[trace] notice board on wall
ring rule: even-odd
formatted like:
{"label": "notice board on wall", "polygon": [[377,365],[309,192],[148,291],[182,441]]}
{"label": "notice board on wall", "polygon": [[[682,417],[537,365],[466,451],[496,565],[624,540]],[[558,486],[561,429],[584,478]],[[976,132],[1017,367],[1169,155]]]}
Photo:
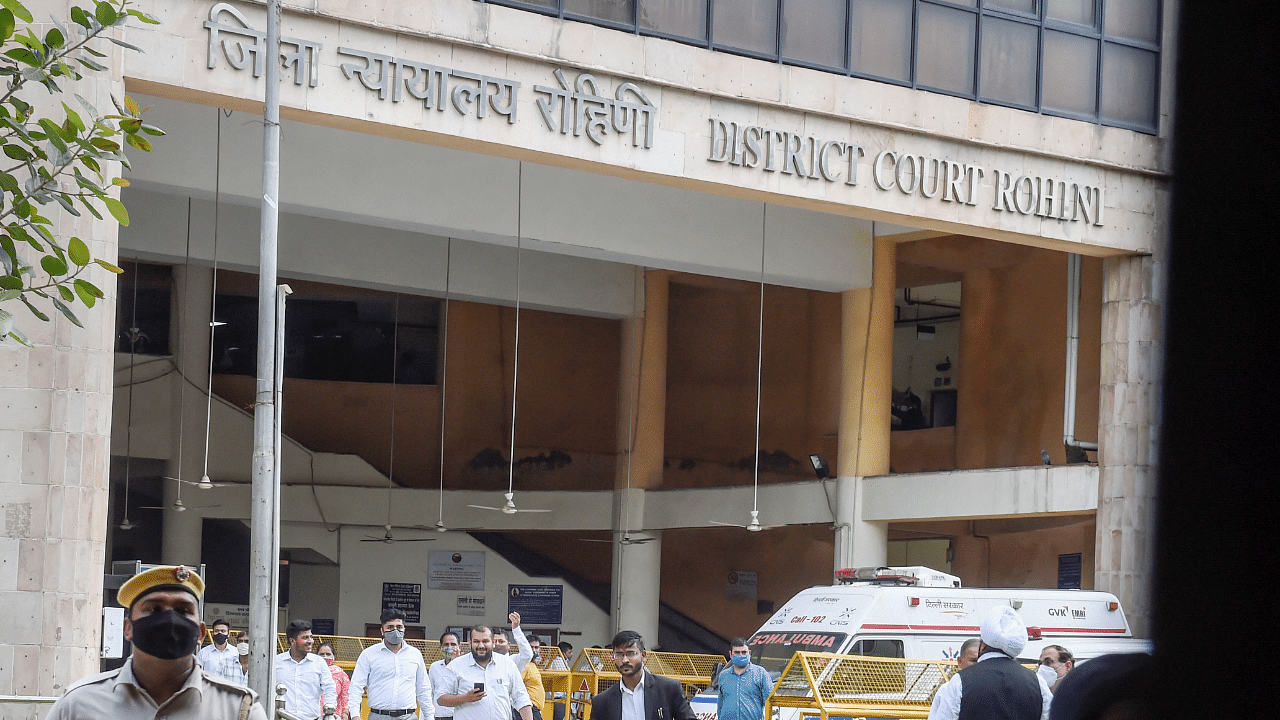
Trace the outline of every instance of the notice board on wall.
{"label": "notice board on wall", "polygon": [[521,624],[535,624],[558,625],[562,622],[563,610],[563,585],[513,585],[508,585],[508,613],[517,612],[521,614]]}

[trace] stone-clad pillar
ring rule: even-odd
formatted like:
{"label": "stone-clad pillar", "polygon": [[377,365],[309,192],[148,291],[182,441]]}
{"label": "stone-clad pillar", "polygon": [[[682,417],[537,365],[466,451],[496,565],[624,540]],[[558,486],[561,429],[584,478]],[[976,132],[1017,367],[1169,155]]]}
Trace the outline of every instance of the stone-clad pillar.
{"label": "stone-clad pillar", "polygon": [[[26,348],[11,340],[0,343],[0,608],[0,695],[58,696],[69,683],[99,670],[105,541],[108,519],[108,489],[116,283],[113,276],[95,266],[87,276],[107,294],[93,309],[75,308],[84,328],[78,328],[50,308],[51,322],[40,322],[22,309],[14,309],[33,346]],[[95,257],[116,261],[116,226],[111,222],[70,218],[57,224],[63,238],[73,234],[86,241]]]}
{"label": "stone-clad pillar", "polygon": [[[100,669],[101,615],[109,494],[108,490],[116,302],[116,277],[94,265],[83,275],[107,295],[90,310],[77,302],[75,312],[85,327],[77,327],[46,305],[51,322],[41,322],[10,301],[4,305],[17,316],[33,347],[27,348],[11,340],[0,342],[0,609],[0,695],[53,697],[60,695],[67,685]],[[94,257],[117,262],[118,226],[110,216],[98,221],[87,213],[75,218],[51,203],[40,211],[54,220],[53,233],[64,240],[75,235],[85,241]],[[124,96],[117,50],[110,73],[90,74],[73,89],[99,109],[112,107],[111,95]],[[42,113],[62,118],[61,99],[39,89],[25,97]],[[32,6],[35,16],[66,18],[66,3],[52,2]],[[39,708],[5,704],[4,717],[35,717]],[[104,172],[117,175],[120,166],[104,163]]]}
{"label": "stone-clad pillar", "polygon": [[[643,279],[643,316],[624,321],[618,402],[617,457],[615,480],[614,524],[615,536],[611,593],[611,617],[614,631],[626,629],[638,631],[650,646],[658,644],[661,546],[661,531],[643,532],[645,490],[661,485],[664,462],[666,400],[667,332],[669,272],[648,270]],[[646,543],[624,544],[620,541],[624,530],[629,530],[633,539],[648,538]],[[627,476],[628,446],[632,447],[629,483]]]}
{"label": "stone-clad pillar", "polygon": [[1163,291],[1160,262],[1151,256],[1132,256],[1105,259],[1101,359],[1100,445],[1099,454],[1100,471],[1095,556],[1095,588],[1116,594],[1124,606],[1135,635],[1147,636],[1151,609],[1150,589],[1155,501],[1156,466],[1159,429],[1159,394],[1163,352],[1161,321]]}
{"label": "stone-clad pillar", "polygon": [[872,288],[844,291],[842,301],[842,373],[836,513],[836,530],[834,562],[836,568],[881,565],[887,561],[887,523],[863,522],[863,485],[865,477],[889,473],[890,456],[890,412],[892,385],[894,302],[896,270],[896,247],[891,240],[875,239]]}

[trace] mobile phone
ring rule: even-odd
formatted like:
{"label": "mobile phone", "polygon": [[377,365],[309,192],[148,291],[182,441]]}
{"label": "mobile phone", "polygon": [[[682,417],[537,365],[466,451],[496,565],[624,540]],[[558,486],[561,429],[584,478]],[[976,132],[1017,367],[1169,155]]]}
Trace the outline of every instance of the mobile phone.
{"label": "mobile phone", "polygon": [[481,692],[484,692],[484,684],[485,683],[481,682],[479,683],[475,683],[472,688]]}

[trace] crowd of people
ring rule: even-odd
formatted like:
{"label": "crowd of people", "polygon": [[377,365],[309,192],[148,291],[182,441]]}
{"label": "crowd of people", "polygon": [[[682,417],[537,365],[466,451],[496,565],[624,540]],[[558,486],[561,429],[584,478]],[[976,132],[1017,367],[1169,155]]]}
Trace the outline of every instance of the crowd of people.
{"label": "crowd of people", "polygon": [[[520,614],[510,613],[511,631],[479,624],[470,630],[468,653],[461,652],[463,638],[450,630],[438,638],[442,658],[428,666],[421,651],[406,641],[406,614],[388,608],[381,613],[381,641],[362,649],[350,678],[337,663],[332,642],[317,642],[309,622],[293,619],[285,629],[287,649],[274,658],[276,681],[286,687],[285,711],[302,720],[361,718],[361,701],[367,697],[370,720],[564,720],[564,693],[552,693],[550,708],[541,670],[567,671],[573,647],[561,642],[562,655],[544,669],[539,638],[520,629]],[[124,632],[134,651],[120,668],[73,683],[49,711],[49,720],[78,720],[101,717],[230,720],[266,720],[267,714],[247,685],[249,646],[244,632],[232,642],[230,624],[216,618],[209,629],[210,644],[198,647],[207,627],[199,618],[205,585],[198,574],[183,566],[162,566],[137,574],[118,589],[118,601],[127,609]],[[928,720],[1081,720],[1137,718],[1151,661],[1147,654],[1102,656],[1077,669],[1074,655],[1062,645],[1044,646],[1035,672],[1016,661],[1029,640],[1026,626],[1010,606],[993,608],[982,620],[979,637],[963,643],[957,657],[957,670],[934,693]],[[619,681],[590,699],[592,720],[696,720],[680,682],[646,670],[648,655],[644,638],[634,631],[621,631],[608,647]],[[752,649],[744,637],[730,641],[728,665],[716,676],[718,720],[762,720],[775,680],[766,669],[752,662]]]}

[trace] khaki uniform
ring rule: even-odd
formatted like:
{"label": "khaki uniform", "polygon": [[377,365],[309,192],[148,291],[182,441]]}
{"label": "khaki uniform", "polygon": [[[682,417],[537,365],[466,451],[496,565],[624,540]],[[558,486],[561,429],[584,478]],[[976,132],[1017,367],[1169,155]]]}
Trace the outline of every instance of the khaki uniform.
{"label": "khaki uniform", "polygon": [[159,707],[134,678],[131,657],[122,667],[116,670],[91,676],[72,684],[50,710],[46,720],[84,720],[106,718],[126,720],[267,720],[267,716],[252,690],[202,670],[198,664],[179,691]]}

